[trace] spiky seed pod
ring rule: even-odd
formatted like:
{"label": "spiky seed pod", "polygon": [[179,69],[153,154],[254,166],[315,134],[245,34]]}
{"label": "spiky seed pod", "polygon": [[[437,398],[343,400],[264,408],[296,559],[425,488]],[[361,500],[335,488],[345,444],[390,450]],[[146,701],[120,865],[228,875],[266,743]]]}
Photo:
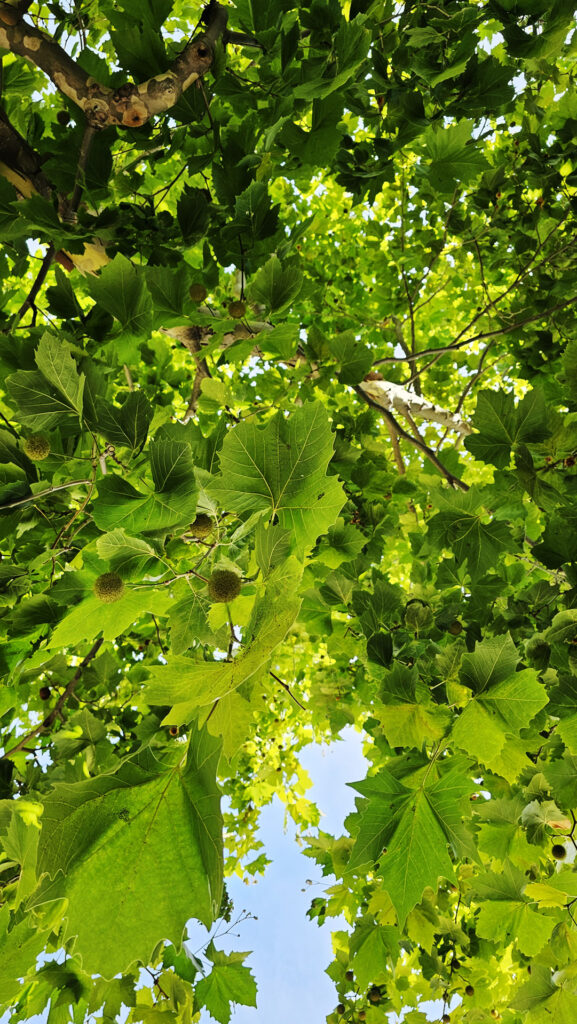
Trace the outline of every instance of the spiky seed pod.
{"label": "spiky seed pod", "polygon": [[51,696],[51,690],[49,686],[42,686],[39,690],[39,698],[43,701],[49,700]]}
{"label": "spiky seed pod", "polygon": [[228,570],[215,570],[212,574],[208,582],[208,593],[211,601],[216,602],[227,603],[235,599],[240,594],[241,588],[241,581],[240,577],[236,572]]}
{"label": "spiky seed pod", "polygon": [[205,301],[208,294],[207,290],[203,284],[199,283],[193,283],[189,289],[189,295],[192,301],[199,303]]}
{"label": "spiky seed pod", "polygon": [[51,448],[49,439],[43,435],[39,434],[32,434],[24,441],[23,448],[24,452],[30,460],[35,462],[44,460],[50,454]]}
{"label": "spiky seed pod", "polygon": [[113,603],[119,600],[123,595],[125,587],[124,583],[118,574],[114,572],[108,572],[99,576],[94,583],[94,593],[103,603]]}
{"label": "spiky seed pod", "polygon": [[246,310],[246,306],[244,302],[240,300],[233,300],[228,307],[228,311],[229,315],[233,318],[238,319],[242,318],[245,314]]}
{"label": "spiky seed pod", "polygon": [[473,996],[475,991],[473,986],[469,983],[465,988],[465,994],[468,996]]}
{"label": "spiky seed pod", "polygon": [[567,851],[564,845],[560,844],[554,844],[551,851],[553,857],[557,860],[564,860],[567,855]]}
{"label": "spiky seed pod", "polygon": [[381,998],[381,992],[379,986],[372,986],[368,992],[368,999],[371,1003],[376,1005],[380,1002]]}
{"label": "spiky seed pod", "polygon": [[213,522],[210,516],[206,514],[199,514],[191,525],[191,533],[197,538],[202,539],[208,536],[212,532],[213,526]]}
{"label": "spiky seed pod", "polygon": [[459,620],[455,620],[449,624],[448,628],[448,632],[452,635],[457,636],[462,632],[463,628],[462,624]]}

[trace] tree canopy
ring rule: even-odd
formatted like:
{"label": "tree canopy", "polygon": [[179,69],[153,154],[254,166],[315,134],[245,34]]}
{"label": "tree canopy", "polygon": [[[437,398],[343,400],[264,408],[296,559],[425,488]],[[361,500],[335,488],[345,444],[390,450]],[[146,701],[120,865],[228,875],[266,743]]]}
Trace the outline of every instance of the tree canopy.
{"label": "tree canopy", "polygon": [[[334,1024],[379,1024],[393,1011],[410,1024],[425,1021],[422,1002],[442,1000],[442,1019],[469,1024],[574,1024],[577,1001],[577,332],[577,115],[575,10],[563,0],[442,0],[409,4],[387,0],[245,0],[205,6],[174,0],[0,2],[0,276],[0,1006],[19,1022],[49,1007],[48,1024],[115,1019],[124,1004],[129,1022],[191,1024],[204,1011],[227,1024],[236,1004],[257,1005],[257,984],[244,953],[232,952],[213,929],[235,918],[225,878],[259,876],[268,862],[257,835],[260,808],[279,795],[326,885],[308,913],[322,926],[345,914],[333,936]],[[346,725],[361,730],[369,775],[351,781],[358,798],[341,836],[323,832],[298,755],[308,743],[335,740]],[[194,957],[184,942],[191,919],[206,925],[206,947]]]}

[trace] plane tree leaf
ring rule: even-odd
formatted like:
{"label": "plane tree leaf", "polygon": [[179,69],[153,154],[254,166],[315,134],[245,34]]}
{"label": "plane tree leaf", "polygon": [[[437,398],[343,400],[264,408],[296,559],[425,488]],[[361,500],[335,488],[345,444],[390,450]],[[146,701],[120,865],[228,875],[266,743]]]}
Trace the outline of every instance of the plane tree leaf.
{"label": "plane tree leaf", "polygon": [[336,519],[344,501],[343,490],[336,477],[326,475],[327,465],[333,453],[333,440],[327,416],[321,402],[310,402],[286,418],[279,413],[262,428],[250,423],[239,424],[226,437],[220,455],[220,476],[209,485],[209,494],[227,508],[239,512],[262,510],[277,518],[280,526],[291,531],[298,549],[310,548],[320,534],[326,532]]}
{"label": "plane tree leaf", "polygon": [[[221,816],[215,776],[220,744],[204,730],[192,731],[187,754],[171,764],[157,759],[149,749],[123,763],[116,772],[82,782],[58,784],[46,801],[39,852],[39,873],[47,875],[32,901],[37,908],[54,899],[66,899],[66,935],[76,939],[75,951],[81,958],[84,970],[111,978],[137,961],[147,963],[161,935],[178,945],[188,918],[197,917],[208,929],[219,912],[222,882]],[[109,878],[118,872],[123,886],[110,886]],[[161,863],[162,873],[151,869]]]}
{"label": "plane tree leaf", "polygon": [[400,925],[404,925],[407,915],[420,900],[426,887],[436,889],[440,878],[451,880],[454,876],[454,866],[447,846],[451,846],[454,854],[471,845],[463,829],[463,818],[469,814],[468,798],[473,788],[473,782],[463,769],[464,765],[457,763],[439,777],[428,779],[417,789],[411,789],[383,768],[373,777],[352,786],[366,798],[360,803],[357,815],[348,820],[349,827],[356,827],[355,840],[347,870],[355,871],[378,860],[384,887],[389,894],[397,913]]}

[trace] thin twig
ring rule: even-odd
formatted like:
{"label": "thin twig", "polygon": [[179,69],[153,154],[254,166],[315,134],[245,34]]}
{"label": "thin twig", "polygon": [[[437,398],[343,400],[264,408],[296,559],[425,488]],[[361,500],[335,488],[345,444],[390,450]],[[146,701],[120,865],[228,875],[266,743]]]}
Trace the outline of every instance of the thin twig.
{"label": "thin twig", "polygon": [[163,645],[160,634],[159,626],[156,618],[152,613],[152,618],[155,626],[157,637],[158,643],[160,647],[162,654],[166,654],[166,650]]}
{"label": "thin twig", "polygon": [[31,288],[26,298],[12,320],[11,327],[11,331],[15,328],[29,308],[33,313],[31,326],[35,324],[36,309],[35,300],[45,280],[54,257],[55,253],[55,247],[53,243],[50,243],[42,261],[41,267]]}
{"label": "thin twig", "polygon": [[269,670],[269,674],[284,688],[296,705],[303,710],[306,711],[306,707],[295,697],[290,688],[286,683],[282,680],[271,670]]}
{"label": "thin twig", "polygon": [[73,694],[81,678],[84,669],[97,654],[104,641],[101,636],[94,644],[77,669],[72,679],[68,684],[52,710],[39,726],[32,730],[18,742],[15,746],[4,752],[3,757],[7,758],[19,751],[25,749],[30,739],[37,735],[41,735],[48,732],[58,717],[63,718],[62,709],[65,704]]}
{"label": "thin twig", "polygon": [[39,499],[54,493],[77,486],[84,485],[89,485],[93,482],[87,478],[83,480],[77,480],[59,485],[53,486],[45,490],[28,496],[22,499],[13,502],[0,505],[0,511],[4,511],[13,508],[19,507],[30,503],[34,503]]}
{"label": "thin twig", "polygon": [[394,457],[400,475],[404,475],[406,473],[406,469],[401,452],[397,433],[391,423],[387,420],[387,428],[390,436]]}
{"label": "thin twig", "polygon": [[76,219],[76,213],[79,207],[82,196],[85,183],[85,170],[91,146],[97,130],[92,125],[86,125],[84,131],[80,147],[76,171],[74,188],[71,197],[69,201],[64,201],[62,205],[62,220],[69,223],[74,223]]}

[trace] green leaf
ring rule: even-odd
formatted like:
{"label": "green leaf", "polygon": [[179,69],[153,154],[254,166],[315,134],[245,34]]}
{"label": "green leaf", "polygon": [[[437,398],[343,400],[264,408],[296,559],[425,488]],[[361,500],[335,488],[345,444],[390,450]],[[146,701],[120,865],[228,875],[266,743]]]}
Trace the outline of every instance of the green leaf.
{"label": "green leaf", "polygon": [[83,405],[84,375],[79,373],[69,348],[63,339],[58,339],[46,332],[42,337],[36,352],[36,365],[48,382],[53,385],[72,408],[81,416]]}
{"label": "green leaf", "polygon": [[188,443],[176,441],[153,440],[150,445],[150,452],[151,470],[156,492],[160,494],[173,492],[185,488],[194,489],[195,484],[194,475],[194,467],[191,449]]}
{"label": "green leaf", "polygon": [[142,576],[155,559],[155,551],[146,541],[129,535],[122,529],[117,529],[98,538],[96,545],[99,557],[110,563],[110,568],[126,579]]}
{"label": "green leaf", "polygon": [[475,692],[479,692],[506,679],[515,672],[520,658],[510,633],[499,636],[489,637],[475,645],[474,653],[464,655],[461,662],[460,675],[461,681]]}
{"label": "green leaf", "polygon": [[457,183],[468,184],[489,166],[472,134],[474,123],[468,120],[461,120],[458,124],[447,127],[432,126],[425,131],[423,155],[430,162],[424,170],[432,187],[446,193],[452,191]]}
{"label": "green leaf", "polygon": [[140,391],[132,391],[127,396],[120,408],[114,406],[101,400],[97,400],[96,407],[96,419],[95,427],[99,433],[103,435],[109,443],[119,446],[128,447],[134,450],[140,448],[146,440],[149,428],[153,415],[153,410],[145,394]]}
{"label": "green leaf", "polygon": [[255,558],[259,568],[265,578],[279,565],[283,563],[290,553],[291,547],[291,531],[276,525],[267,525],[260,520],[255,531]]}
{"label": "green leaf", "polygon": [[213,965],[210,974],[196,983],[195,994],[200,1006],[205,1007],[213,1018],[223,1024],[228,1024],[231,1017],[231,1002],[256,1007],[257,986],[250,969],[244,966],[244,961],[249,953],[235,952],[228,955],[221,951],[217,951],[211,941],[206,951],[206,955]]}
{"label": "green leaf", "polygon": [[432,518],[428,525],[430,536],[441,546],[446,546],[452,550],[459,565],[466,561],[468,571],[473,581],[477,580],[495,566],[501,554],[515,547],[510,531],[506,524],[495,519],[487,524],[484,514],[479,510],[477,497],[472,488],[466,493],[455,493],[441,499],[445,508]]}
{"label": "green leaf", "polygon": [[154,307],[154,328],[168,328],[189,323],[189,316],[183,312],[190,303],[188,294],[192,276],[190,268],[185,262],[175,269],[162,266],[150,266],[146,268],[146,280]]}
{"label": "green leaf", "polygon": [[379,692],[380,702],[375,702],[372,713],[380,723],[389,744],[393,747],[400,746],[421,749],[424,744],[437,741],[442,737],[450,721],[450,716],[447,709],[434,705],[427,687],[420,681],[417,669],[409,669],[401,665],[395,665],[394,669],[387,673]]}
{"label": "green leaf", "polygon": [[9,396],[17,406],[21,422],[35,432],[39,432],[49,429],[59,422],[63,416],[71,415],[74,411],[69,404],[53,386],[49,384],[41,373],[37,371],[19,371],[6,378],[6,386]]}
{"label": "green leaf", "polygon": [[211,643],[216,642],[216,637],[208,623],[209,601],[200,597],[195,591],[189,591],[183,599],[171,607],[169,623],[170,627],[171,649],[175,656],[183,653],[196,643]]}
{"label": "green leaf", "polygon": [[284,638],[295,620],[300,606],[300,601],[288,592],[282,600],[273,601],[263,598],[261,604],[262,612],[252,617],[255,624],[248,635],[246,646],[232,661],[207,662],[203,660],[196,663],[184,657],[174,657],[168,660],[168,665],[151,668],[149,684],[145,687],[145,699],[150,704],[168,704],[175,705],[166,720],[167,724],[181,724],[191,720],[201,706],[211,704],[232,692],[266,666],[273,651]]}
{"label": "green leaf", "polygon": [[74,607],[70,613],[61,620],[48,642],[48,647],[70,646],[95,637],[102,633],[105,640],[113,640],[124,632],[145,613],[161,614],[165,612],[171,601],[171,597],[168,588],[157,589],[151,585],[138,590],[126,589],[124,595],[114,603],[106,604],[97,597],[91,595]]}
{"label": "green leaf", "polygon": [[531,1024],[543,1024],[547,1021],[555,1021],[555,1024],[572,1024],[574,1017],[575,994],[569,978],[561,979],[561,984],[557,985],[548,967],[538,964],[532,968],[531,979],[513,992],[511,1002],[512,1006],[524,1014],[530,1014]]}
{"label": "green leaf", "polygon": [[[500,682],[489,682],[473,696],[453,725],[452,736],[454,742],[482,764],[511,781],[515,780],[519,774],[528,764],[525,746],[519,739],[520,730],[527,727],[535,716],[548,702],[547,693],[533,669],[525,669]],[[487,651],[482,650],[476,674],[477,678],[491,669],[487,662]],[[475,663],[476,652],[469,659],[469,666]]]}
{"label": "green leaf", "polygon": [[374,356],[370,349],[355,337],[355,332],[351,330],[336,335],[329,343],[330,350],[334,357],[340,365],[339,378],[342,384],[353,385],[359,383],[366,375],[371,368]]}
{"label": "green leaf", "polygon": [[224,757],[230,760],[245,743],[251,734],[255,719],[255,711],[259,710],[237,692],[228,694],[219,700],[213,712],[207,714],[204,720],[209,731],[213,735],[222,738],[222,749]]}
{"label": "green leaf", "polygon": [[9,904],[0,908],[0,960],[2,964],[2,970],[0,974],[0,1000],[7,1004],[13,1001],[22,991],[22,978],[46,945],[47,934],[25,921],[11,927],[11,913]]}
{"label": "green leaf", "polygon": [[462,818],[470,813],[468,797],[475,786],[457,763],[436,780],[432,774],[417,790],[410,789],[397,779],[385,768],[363,782],[352,784],[355,789],[368,798],[360,804],[359,827],[348,866],[349,870],[355,871],[375,861],[380,860],[379,873],[395,907],[402,927],[410,910],[419,902],[426,887],[437,888],[439,878],[451,879],[455,876],[453,864],[447,852],[447,843],[460,850],[463,840]]}
{"label": "green leaf", "polygon": [[146,283],[145,271],[135,266],[123,255],[118,253],[112,262],[105,266],[98,277],[90,282],[90,293],[100,306],[118,320],[127,336],[146,340],[152,327],[152,302]]}
{"label": "green leaf", "polygon": [[481,902],[476,931],[478,936],[489,941],[503,938],[506,944],[515,942],[521,953],[529,957],[535,956],[549,940],[556,923],[555,918],[545,916],[537,911],[529,900],[522,895],[526,884],[526,875],[507,860],[498,874],[491,872],[477,875],[473,880],[472,889],[474,902]]}
{"label": "green leaf", "polygon": [[107,476],[98,483],[98,497],[94,503],[94,521],[101,530],[110,531],[121,527],[128,533],[133,535],[143,531],[156,531],[191,522],[196,510],[197,492],[193,482],[184,484],[173,491],[144,495],[133,487],[129,482],[118,476]]}
{"label": "green leaf", "polygon": [[279,413],[262,428],[250,423],[241,423],[227,434],[220,455],[221,476],[208,487],[209,494],[225,508],[233,511],[244,512],[262,509],[277,517],[281,527],[291,530],[297,550],[302,551],[310,547],[334,522],[344,501],[343,489],[335,477],[326,477],[326,468],[333,452],[333,440],[326,412],[320,402],[308,403],[287,418]]}
{"label": "green leaf", "polygon": [[479,433],[465,438],[465,446],[479,460],[490,463],[499,468],[508,467],[512,450],[519,444],[537,443],[547,438],[551,432],[545,399],[541,390],[535,389],[530,392],[515,406],[513,394],[502,390],[496,392],[482,391],[478,396],[476,410],[472,420],[473,425]]}
{"label": "green leaf", "polygon": [[257,273],[251,282],[248,294],[251,301],[264,304],[268,311],[277,314],[291,305],[300,293],[303,279],[301,271],[292,263],[281,263],[277,255],[273,255]]}
{"label": "green leaf", "polygon": [[[104,774],[84,782],[59,784],[46,800],[39,852],[39,870],[49,875],[32,901],[36,907],[57,898],[67,898],[66,937],[76,937],[75,951],[81,958],[84,970],[111,978],[138,960],[147,964],[161,937],[179,945],[187,919],[196,917],[209,928],[219,912],[222,885],[222,829],[216,773],[220,744],[205,732],[192,732],[186,759],[169,765],[147,750],[127,761],[113,774]],[[109,885],[112,877],[123,880],[120,886]]]}
{"label": "green leaf", "polygon": [[366,543],[366,539],[362,533],[353,526],[345,523],[340,517],[328,530],[326,539],[320,545],[317,557],[324,564],[332,568],[337,568],[342,564],[352,560],[358,555]]}

